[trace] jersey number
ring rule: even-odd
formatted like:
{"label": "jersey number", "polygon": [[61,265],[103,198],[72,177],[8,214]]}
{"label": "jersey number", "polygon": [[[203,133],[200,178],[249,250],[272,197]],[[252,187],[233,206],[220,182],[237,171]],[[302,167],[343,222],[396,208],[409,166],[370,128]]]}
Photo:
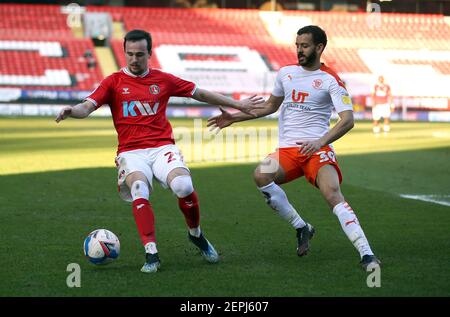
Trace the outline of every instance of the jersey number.
{"label": "jersey number", "polygon": [[336,162],[335,153],[332,151],[327,151],[329,152],[323,151],[317,152],[318,155],[320,155],[320,159],[319,163],[325,162],[328,161]]}
{"label": "jersey number", "polygon": [[167,156],[167,163],[169,163],[176,160],[176,157],[173,157],[176,155],[172,152],[168,152],[163,155],[166,156]]}

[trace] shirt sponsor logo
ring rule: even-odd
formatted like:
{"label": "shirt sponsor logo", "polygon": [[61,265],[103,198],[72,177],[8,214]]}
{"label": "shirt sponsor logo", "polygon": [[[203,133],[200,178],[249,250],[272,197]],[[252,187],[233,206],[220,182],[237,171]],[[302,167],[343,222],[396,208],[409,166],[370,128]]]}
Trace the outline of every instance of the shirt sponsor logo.
{"label": "shirt sponsor logo", "polygon": [[301,111],[311,111],[311,107],[306,105],[293,102],[287,102],[289,103],[285,103],[285,106],[290,109],[292,110]]}
{"label": "shirt sponsor logo", "polygon": [[156,95],[160,93],[160,89],[158,85],[154,84],[152,85],[151,85],[149,89],[151,94],[152,94]]}
{"label": "shirt sponsor logo", "polygon": [[292,92],[292,101],[295,102],[303,103],[304,102],[306,97],[309,96],[309,93],[305,92],[296,92],[295,88]]}
{"label": "shirt sponsor logo", "polygon": [[[144,116],[151,115],[155,115],[157,112],[159,106],[159,102],[157,102],[153,104],[147,103],[149,102],[134,101],[130,101],[130,102],[125,101],[122,103],[123,109],[123,116],[126,117],[132,116],[133,117],[141,115]],[[137,109],[140,114],[136,113],[136,109]]]}

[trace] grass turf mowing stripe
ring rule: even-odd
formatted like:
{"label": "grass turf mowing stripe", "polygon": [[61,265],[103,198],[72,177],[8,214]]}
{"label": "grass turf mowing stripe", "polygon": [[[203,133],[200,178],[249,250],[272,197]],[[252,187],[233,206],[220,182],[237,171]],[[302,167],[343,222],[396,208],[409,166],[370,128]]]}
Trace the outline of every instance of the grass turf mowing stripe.
{"label": "grass turf mowing stripe", "polygon": [[[143,250],[134,223],[130,206],[119,199],[116,190],[116,171],[113,164],[116,141],[109,119],[69,120],[58,126],[49,118],[0,118],[0,215],[1,253],[0,296],[310,296],[450,296],[450,276],[448,270],[450,242],[450,215],[446,206],[401,198],[399,194],[412,193],[449,195],[448,177],[450,148],[446,139],[432,133],[450,131],[450,125],[437,123],[393,123],[393,132],[387,136],[373,137],[370,122],[359,122],[349,134],[334,144],[344,177],[342,191],[357,215],[373,249],[382,261],[381,288],[367,288],[365,274],[358,265],[359,257],[318,191],[302,179],[283,186],[291,202],[305,219],[316,227],[317,233],[312,242],[311,252],[304,258],[296,257],[295,231],[271,211],[255,187],[252,176],[256,163],[209,166],[204,163],[189,164],[200,200],[202,225],[208,239],[215,245],[223,260],[217,265],[206,264],[197,251],[188,241],[184,220],[171,193],[156,186],[151,199],[155,210],[157,236],[163,265],[160,274],[145,276],[139,272],[144,260]],[[119,259],[110,265],[100,268],[90,265],[83,256],[82,241],[91,230],[105,227],[118,234],[123,247]],[[81,289],[67,288],[68,263],[79,263],[81,267]],[[242,126],[276,126],[276,122],[268,120],[249,121]],[[173,120],[174,127],[192,127],[192,120]],[[41,133],[38,138],[31,137],[37,132]]]}

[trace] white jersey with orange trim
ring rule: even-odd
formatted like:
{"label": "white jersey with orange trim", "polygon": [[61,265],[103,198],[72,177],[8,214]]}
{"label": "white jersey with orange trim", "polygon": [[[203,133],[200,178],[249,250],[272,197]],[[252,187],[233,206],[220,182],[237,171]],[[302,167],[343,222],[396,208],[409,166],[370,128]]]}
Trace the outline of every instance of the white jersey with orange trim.
{"label": "white jersey with orange trim", "polygon": [[289,65],[281,68],[276,79],[272,95],[278,97],[284,97],[283,103],[280,107],[279,120],[279,148],[297,146],[296,142],[301,141],[318,139],[324,135],[329,131],[330,120],[333,108],[339,113],[348,110],[353,110],[351,98],[348,93],[343,82],[336,73],[322,63],[320,69],[313,71],[307,71],[302,66],[296,65]]}

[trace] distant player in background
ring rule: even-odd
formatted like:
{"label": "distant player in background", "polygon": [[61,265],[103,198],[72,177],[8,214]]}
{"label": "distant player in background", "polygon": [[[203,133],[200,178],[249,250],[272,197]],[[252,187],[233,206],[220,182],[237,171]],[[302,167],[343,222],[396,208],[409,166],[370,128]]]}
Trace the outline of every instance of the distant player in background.
{"label": "distant player in background", "polygon": [[373,133],[380,133],[381,129],[379,125],[380,118],[384,118],[384,122],[383,131],[387,133],[390,131],[390,118],[391,112],[395,109],[392,100],[391,89],[389,85],[385,84],[383,76],[379,76],[377,84],[375,84],[372,95],[372,99],[373,103],[372,107],[373,125]]}
{"label": "distant player in background", "polygon": [[[269,154],[255,170],[254,177],[257,186],[269,205],[273,209],[296,230],[298,256],[305,256],[310,248],[309,241],[315,233],[314,227],[303,219],[290,203],[284,191],[279,185],[292,181],[305,175],[306,180],[319,189],[330,208],[337,217],[343,230],[359,253],[362,267],[366,270],[369,265],[379,266],[380,262],[374,254],[353,210],[341,192],[340,185],[342,178],[334,150],[331,143],[345,135],[354,125],[352,105],[351,99],[343,83],[336,73],[319,61],[327,42],[326,33],[317,26],[305,26],[298,31],[296,40],[298,64],[282,67],[277,76],[272,94],[265,103],[265,108],[257,110],[257,116],[262,117],[274,113],[281,107],[279,115],[279,148],[273,153]],[[208,119],[208,127],[222,129],[236,122],[253,119],[253,117],[241,112],[231,114],[221,108],[222,114]],[[329,121],[334,107],[341,119],[329,130]]]}
{"label": "distant player in background", "polygon": [[199,202],[192,181],[190,173],[174,140],[172,128],[166,116],[167,104],[171,96],[190,97],[199,101],[217,105],[224,105],[252,113],[262,100],[254,97],[239,101],[199,88],[195,84],[159,70],[148,68],[148,61],[152,52],[152,40],[150,34],[141,30],[134,30],[127,33],[124,39],[124,50],[128,66],[105,78],[97,89],[81,103],[73,107],[63,107],[56,119],[56,123],[69,117],[84,118],[104,104],[108,104],[111,110],[114,125],[118,134],[118,148],[116,160],[118,179],[119,193],[122,199],[132,202],[132,209],[139,234],[145,249],[146,261],[141,271],[147,273],[156,272],[161,265],[156,245],[154,215],[149,199],[153,187],[152,183],[153,177],[165,188],[169,188],[177,196],[179,207],[184,215],[188,230],[188,239],[199,248],[204,258],[211,263],[219,262],[219,255],[213,246],[205,237],[200,228]]}

